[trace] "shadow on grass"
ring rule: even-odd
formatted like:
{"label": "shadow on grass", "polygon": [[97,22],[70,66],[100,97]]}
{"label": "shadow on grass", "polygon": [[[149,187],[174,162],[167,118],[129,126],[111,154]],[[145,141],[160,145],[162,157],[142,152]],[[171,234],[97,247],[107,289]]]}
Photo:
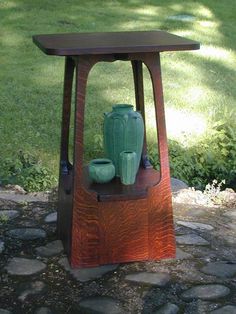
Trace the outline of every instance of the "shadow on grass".
{"label": "shadow on grass", "polygon": [[[38,33],[76,32],[89,31],[115,31],[161,29],[176,33],[186,33],[190,38],[201,41],[203,45],[213,44],[224,49],[235,49],[236,42],[233,38],[232,29],[234,21],[233,10],[234,1],[216,4],[214,0],[190,2],[186,4],[179,1],[149,1],[147,5],[140,1],[134,0],[128,2],[120,1],[108,1],[100,3],[96,1],[66,1],[59,1],[55,4],[46,0],[40,2],[24,1],[3,1],[0,14],[2,25],[3,39],[1,43],[2,49],[2,70],[0,76],[2,83],[0,89],[3,106],[2,111],[2,122],[4,129],[0,146],[4,154],[9,155],[15,150],[23,148],[39,154],[43,161],[56,169],[58,163],[63,79],[63,58],[50,58],[42,54],[32,43],[31,36]],[[235,71],[232,65],[227,65],[224,59],[207,58],[202,55],[181,52],[174,54],[162,54],[164,86],[169,82],[179,82],[177,89],[164,89],[166,103],[174,104],[173,93],[179,97],[183,107],[194,109],[201,106],[206,112],[220,110],[225,106],[230,106],[235,103],[236,95],[233,82]],[[128,70],[124,76],[121,72],[113,80],[114,72],[104,70],[108,65],[102,65],[95,73],[96,79],[89,82],[87,112],[89,116],[85,122],[85,131],[88,141],[86,149],[93,150],[93,137],[97,130],[101,128],[102,120],[101,111],[109,111],[111,104],[124,100],[133,102],[133,86],[117,90],[122,78],[129,79]],[[189,100],[182,98],[181,94],[185,95],[189,88],[198,84],[204,89],[209,89],[209,104],[193,103]],[[196,21],[190,22],[168,20],[168,16],[178,14],[190,14],[196,16]],[[201,27],[200,21],[212,23],[215,28],[215,37],[210,26]],[[212,100],[210,91],[216,91],[219,100],[219,104]],[[149,84],[146,95],[151,99],[152,92]],[[125,66],[121,69],[127,70],[129,66]],[[101,71],[108,76],[103,80],[104,76]],[[111,98],[112,92],[116,96]],[[91,125],[95,130],[91,132]],[[109,85],[110,95],[107,91]]]}

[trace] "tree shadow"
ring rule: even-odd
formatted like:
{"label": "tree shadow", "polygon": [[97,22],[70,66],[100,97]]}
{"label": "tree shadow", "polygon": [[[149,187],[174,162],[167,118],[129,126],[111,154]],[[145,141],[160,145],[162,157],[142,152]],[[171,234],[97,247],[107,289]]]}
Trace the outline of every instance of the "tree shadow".
{"label": "tree shadow", "polygon": [[[185,4],[179,1],[172,0],[156,2],[151,0],[146,4],[137,0],[127,2],[121,1],[107,1],[97,6],[97,1],[82,2],[71,1],[67,3],[60,1],[55,5],[46,0],[42,2],[25,1],[11,1],[1,7],[3,41],[1,43],[3,53],[1,57],[3,61],[0,79],[4,84],[0,87],[2,103],[6,104],[2,109],[3,122],[8,121],[7,129],[4,133],[9,145],[4,149],[9,152],[23,146],[27,149],[36,151],[45,159],[54,160],[58,158],[59,147],[63,77],[63,58],[50,58],[44,55],[32,44],[31,35],[39,33],[47,33],[93,31],[115,31],[161,29],[176,33],[187,34],[190,38],[202,41],[203,46],[212,44],[223,49],[234,49],[236,45],[232,33],[231,28],[234,23],[234,5],[233,1],[216,5],[214,0],[201,0]],[[217,111],[221,111],[223,106],[231,106],[235,103],[236,95],[233,82],[235,77],[235,70],[233,65],[227,63],[224,58],[214,58],[214,51],[211,59],[195,52],[191,53],[182,52],[178,54],[163,53],[163,67],[164,89],[169,80],[177,80],[184,93],[190,85],[194,82],[209,90],[217,90],[220,99]],[[90,83],[91,104],[87,106],[90,115],[98,116],[102,111],[98,104],[105,104],[102,108],[107,109],[112,102],[117,102],[107,92],[107,81],[102,82],[98,73],[97,79]],[[176,21],[168,19],[168,15],[189,14],[196,16],[196,20],[192,22]],[[96,120],[89,118],[85,124],[85,132],[91,139],[91,125],[97,129],[101,127],[102,118]],[[167,87],[164,91],[166,95],[166,103],[174,104],[173,91]],[[209,37],[211,24],[208,23],[216,23],[217,33],[215,37]],[[120,99],[126,99],[129,91],[124,88],[120,93]],[[191,72],[185,70],[193,65],[196,69],[196,79]],[[215,104],[211,100],[209,95],[209,107],[208,112],[215,109]],[[182,69],[176,66],[179,59],[185,64]],[[217,75],[219,81],[225,80],[225,84],[219,84],[215,79]],[[202,105],[197,103],[190,110],[194,110]],[[152,94],[151,86],[148,86],[147,94]],[[183,106],[189,107],[188,101],[183,101]],[[117,88],[117,83],[113,82],[111,88]],[[91,149],[92,144],[91,140],[86,148]],[[201,27],[201,22],[207,22],[205,27]],[[230,103],[225,103],[222,99],[227,99]],[[100,70],[105,71],[105,64]],[[16,122],[10,125],[9,121]]]}

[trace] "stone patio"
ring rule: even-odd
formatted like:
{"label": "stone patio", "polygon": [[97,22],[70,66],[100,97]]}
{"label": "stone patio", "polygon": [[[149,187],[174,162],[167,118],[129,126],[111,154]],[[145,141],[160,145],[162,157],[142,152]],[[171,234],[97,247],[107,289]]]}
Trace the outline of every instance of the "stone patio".
{"label": "stone patio", "polygon": [[215,205],[203,195],[188,189],[179,183],[173,187],[173,200],[177,246],[177,257],[173,260],[169,259],[155,262],[140,262],[116,265],[109,265],[88,269],[71,269],[64,253],[62,243],[56,237],[56,203],[46,194],[28,195],[20,191],[0,190],[0,265],[1,269],[0,294],[0,314],[14,313],[53,314],[99,313],[110,314],[127,313],[136,314],[162,313],[167,314],[184,313],[189,314],[204,313],[223,314],[236,314],[236,209],[235,194],[231,190],[230,199],[230,207],[224,206]]}

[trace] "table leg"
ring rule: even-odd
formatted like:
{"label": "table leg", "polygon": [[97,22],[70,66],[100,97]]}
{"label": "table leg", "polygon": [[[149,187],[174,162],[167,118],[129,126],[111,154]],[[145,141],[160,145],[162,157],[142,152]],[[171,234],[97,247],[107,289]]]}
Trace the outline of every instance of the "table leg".
{"label": "table leg", "polygon": [[[75,107],[75,112],[74,147],[74,162],[75,180],[81,180],[83,171],[83,157],[84,123],[84,111],[85,107],[86,89],[88,77],[90,71],[93,66],[96,62],[93,58],[86,58],[81,57],[75,58],[76,66],[76,74]],[[81,186],[81,182],[77,181],[76,186],[78,182],[78,187]]]}
{"label": "table leg", "polygon": [[131,61],[132,64],[134,81],[135,92],[136,104],[136,110],[141,112],[144,122],[144,139],[142,155],[141,160],[142,166],[145,168],[152,168],[152,166],[148,159],[147,150],[146,134],[145,115],[144,101],[143,80],[143,76],[142,61],[134,60]]}
{"label": "table leg", "polygon": [[147,67],[150,73],[151,78],[153,87],[154,98],[155,110],[158,141],[160,158],[161,176],[162,180],[167,180],[165,181],[170,182],[169,160],[168,153],[167,137],[166,133],[165,116],[164,105],[163,92],[161,72],[160,55],[159,53],[155,54],[150,54],[143,60]]}
{"label": "table leg", "polygon": [[92,266],[99,265],[99,260],[100,256],[99,251],[100,244],[99,239],[99,221],[98,217],[99,215],[97,205],[97,196],[86,189],[83,184],[83,152],[84,130],[84,115],[85,107],[86,89],[89,72],[96,61],[96,58],[82,57],[75,58],[76,66],[76,80],[75,103],[75,124],[74,147],[74,160],[73,171],[74,175],[73,180],[73,221],[72,225],[71,266],[84,266],[88,265]]}
{"label": "table leg", "polygon": [[72,86],[73,84],[74,62],[70,57],[66,57],[65,64],[64,83],[63,104],[62,120],[61,139],[61,146],[60,167],[60,172],[63,174],[68,174],[69,170],[71,167],[68,156],[69,136],[70,123],[71,107]]}
{"label": "table leg", "polygon": [[167,138],[166,134],[165,117],[162,82],[161,73],[160,56],[157,52],[156,54],[147,54],[143,60],[149,70],[152,82],[153,88],[155,108],[158,142],[160,161],[161,180],[159,184],[160,188],[157,196],[156,193],[152,195],[152,201],[157,204],[149,211],[149,256],[151,260],[161,256],[164,257],[175,257],[175,241],[173,225],[171,190],[170,177]]}
{"label": "table leg", "polygon": [[71,100],[73,80],[74,66],[74,61],[70,57],[66,57],[65,64],[64,82],[63,103],[62,115],[61,138],[60,165],[60,169],[58,194],[58,208],[57,227],[57,231],[59,239],[63,240],[64,246],[67,253],[70,254],[71,232],[67,230],[71,230],[72,204],[72,197],[71,193],[72,181],[72,176],[71,171],[72,167],[69,162],[68,154],[69,138],[70,121],[71,109]]}

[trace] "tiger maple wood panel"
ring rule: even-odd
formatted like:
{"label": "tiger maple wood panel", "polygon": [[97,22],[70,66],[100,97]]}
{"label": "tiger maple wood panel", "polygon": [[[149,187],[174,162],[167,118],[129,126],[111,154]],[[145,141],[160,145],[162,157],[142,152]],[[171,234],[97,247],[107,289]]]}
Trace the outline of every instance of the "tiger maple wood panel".
{"label": "tiger maple wood panel", "polygon": [[[61,143],[59,190],[58,229],[58,237],[62,239],[72,267],[89,267],[113,263],[170,258],[175,256],[175,241],[172,212],[170,179],[168,153],[160,59],[160,52],[167,51],[190,50],[199,49],[200,43],[161,31],[137,32],[93,33],[39,35],[33,36],[33,41],[43,52],[60,56],[66,56],[64,86]],[[117,179],[101,187],[89,183],[83,169],[84,110],[86,101],[86,89],[89,72],[96,63],[101,61],[112,62],[117,60],[130,61],[133,73],[136,105],[136,110],[141,112],[146,127],[142,68],[145,64],[149,72],[153,88],[158,147],[160,163],[160,172],[155,173],[148,159],[146,141],[146,129],[144,136],[144,143],[139,174],[135,185],[129,188],[121,186]],[[68,160],[69,130],[71,111],[72,85],[74,72],[76,81],[75,104],[73,166]]]}

